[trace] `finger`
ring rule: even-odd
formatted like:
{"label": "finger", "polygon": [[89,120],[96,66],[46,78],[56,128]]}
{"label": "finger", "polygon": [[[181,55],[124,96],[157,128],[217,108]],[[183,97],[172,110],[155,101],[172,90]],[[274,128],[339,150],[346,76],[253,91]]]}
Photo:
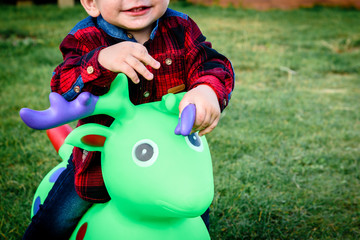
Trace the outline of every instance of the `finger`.
{"label": "finger", "polygon": [[213,131],[217,125],[220,119],[218,116],[211,124],[211,125],[204,129],[199,132],[199,136],[202,136],[209,133]]}
{"label": "finger", "polygon": [[200,109],[196,114],[196,118],[195,123],[193,128],[198,131],[199,131],[205,128],[209,125],[211,116],[205,111],[200,108]]}
{"label": "finger", "polygon": [[179,117],[180,117],[182,112],[187,105],[191,104],[191,102],[187,100],[186,96],[186,94],[180,102],[179,105]]}
{"label": "finger", "polygon": [[155,59],[149,55],[147,56],[149,56],[147,60],[146,61],[142,61],[146,64],[144,65],[149,65],[151,67],[155,69],[159,69],[161,66],[160,62],[159,62]]}
{"label": "finger", "polygon": [[133,57],[127,59],[127,63],[138,73],[144,77],[144,78],[148,80],[152,80],[154,76],[145,66],[144,64],[137,59]]}
{"label": "finger", "polygon": [[137,50],[133,53],[135,57],[145,65],[149,65],[151,67],[155,69],[159,69],[161,64],[150,55],[147,50],[144,46],[140,45]]}
{"label": "finger", "polygon": [[140,81],[137,73],[131,66],[127,64],[123,64],[120,68],[120,72],[124,73],[125,75],[131,79],[131,81],[135,83],[136,84],[138,84]]}
{"label": "finger", "polygon": [[211,126],[211,122],[209,117],[205,117],[207,118],[202,122],[202,124],[196,128],[197,131],[201,131],[209,127],[210,124]]}

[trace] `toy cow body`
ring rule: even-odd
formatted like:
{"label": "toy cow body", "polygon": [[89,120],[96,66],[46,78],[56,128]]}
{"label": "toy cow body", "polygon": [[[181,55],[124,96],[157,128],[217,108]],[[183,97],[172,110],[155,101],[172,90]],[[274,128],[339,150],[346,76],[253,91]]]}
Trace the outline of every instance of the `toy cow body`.
{"label": "toy cow body", "polygon": [[[115,118],[111,126],[107,127],[97,124],[86,124],[77,128],[68,135],[62,148],[66,149],[63,159],[67,160],[70,150],[69,146],[75,146],[90,151],[102,151],[101,164],[104,182],[112,200],[104,204],[94,204],[83,217],[72,235],[72,239],[210,239],[208,232],[200,216],[211,204],[214,190],[211,157],[205,137],[200,137],[196,134],[189,134],[196,115],[190,107],[185,108],[181,119],[178,124],[178,106],[183,94],[177,95],[170,94],[163,97],[162,101],[134,106],[129,100],[126,76],[121,74],[114,81],[109,92],[101,97],[86,94],[69,103],[62,99],[51,100],[51,108],[42,112],[33,111],[28,109],[22,110],[21,115],[25,123],[34,128],[44,129],[60,125],[73,120],[96,114],[107,114]],[[34,212],[51,187],[48,183],[50,178],[59,173],[64,167],[63,162],[47,176],[40,185],[34,199]],[[99,135],[106,138],[105,143],[99,147],[82,140],[88,135]],[[76,116],[64,117],[61,109],[57,106],[63,104],[72,104],[71,108],[78,112]],[[34,126],[38,121],[36,115],[52,115],[51,125],[41,126]],[[174,126],[178,135],[174,134]],[[68,112],[69,106],[64,107]]]}

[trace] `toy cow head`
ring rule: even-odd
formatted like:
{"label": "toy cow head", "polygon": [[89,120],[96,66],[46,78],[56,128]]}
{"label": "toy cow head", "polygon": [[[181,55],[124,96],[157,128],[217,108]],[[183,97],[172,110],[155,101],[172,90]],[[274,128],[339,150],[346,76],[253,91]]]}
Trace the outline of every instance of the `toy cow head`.
{"label": "toy cow head", "polygon": [[[22,109],[20,114],[24,122],[32,128],[41,129],[48,129],[78,119],[92,115],[101,114],[107,114],[115,119],[110,127],[92,123],[83,125],[72,131],[64,143],[90,151],[100,151],[102,158],[101,162],[104,181],[112,201],[122,213],[142,218],[185,217],[193,217],[201,215],[209,206],[212,200],[214,192],[211,158],[209,149],[205,137],[199,137],[197,133],[190,134],[195,117],[195,105],[190,105],[185,108],[180,119],[178,119],[178,105],[184,94],[169,94],[163,97],[162,101],[144,104],[135,106],[129,101],[127,79],[125,75],[119,74],[112,84],[109,93],[99,97],[83,92],[73,102],[66,102],[59,94],[51,93],[50,97],[51,107],[44,111],[35,111],[28,109]],[[85,136],[98,135],[106,138],[104,145],[96,146],[83,141]],[[175,134],[173,130],[176,125]]]}

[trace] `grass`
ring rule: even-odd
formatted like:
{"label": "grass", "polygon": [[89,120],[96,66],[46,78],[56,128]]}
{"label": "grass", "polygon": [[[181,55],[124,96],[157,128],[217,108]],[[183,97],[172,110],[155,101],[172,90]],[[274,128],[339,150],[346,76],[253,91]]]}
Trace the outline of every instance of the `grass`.
{"label": "grass", "polygon": [[[198,24],[215,48],[232,60],[236,74],[236,89],[217,129],[208,136],[213,158],[215,183],[216,188],[211,214],[211,235],[213,239],[360,239],[360,233],[360,74],[360,12],[351,9],[323,8],[262,12],[243,10],[198,7],[178,3],[171,6],[175,9],[188,13]],[[59,9],[52,5],[21,8],[10,6],[1,6],[0,25],[0,143],[0,194],[0,239],[19,239],[29,222],[32,195],[41,179],[59,160],[43,132],[29,129],[21,121],[17,113],[22,106],[45,110],[48,106],[49,83],[53,69],[62,61],[58,46],[63,38],[78,21],[86,16],[80,5],[70,9]]]}

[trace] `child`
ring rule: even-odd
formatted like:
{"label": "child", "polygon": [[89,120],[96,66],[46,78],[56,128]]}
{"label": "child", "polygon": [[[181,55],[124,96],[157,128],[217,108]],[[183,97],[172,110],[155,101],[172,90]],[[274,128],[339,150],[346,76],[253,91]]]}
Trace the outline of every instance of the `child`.
{"label": "child", "polygon": [[[211,48],[211,44],[206,42],[197,25],[187,15],[167,8],[170,0],[80,0],[89,17],[76,24],[60,45],[64,60],[55,70],[51,83],[51,90],[59,93],[69,101],[74,99],[84,90],[99,96],[107,92],[112,81],[119,72],[125,73],[129,79],[129,93],[131,101],[136,104],[159,101],[164,94],[187,91],[179,107],[180,112],[190,103],[195,104],[197,112],[193,131],[200,131],[199,135],[207,134],[215,128],[219,120],[221,111],[227,106],[234,84],[234,72],[228,59]],[[77,223],[92,203],[105,202],[110,199],[104,184],[101,173],[99,152],[88,152],[75,148],[67,168],[59,177],[45,202],[34,217],[24,236],[24,239],[60,239],[69,238]],[[114,120],[107,116],[99,115],[80,120],[78,125],[94,122],[109,126]]]}

